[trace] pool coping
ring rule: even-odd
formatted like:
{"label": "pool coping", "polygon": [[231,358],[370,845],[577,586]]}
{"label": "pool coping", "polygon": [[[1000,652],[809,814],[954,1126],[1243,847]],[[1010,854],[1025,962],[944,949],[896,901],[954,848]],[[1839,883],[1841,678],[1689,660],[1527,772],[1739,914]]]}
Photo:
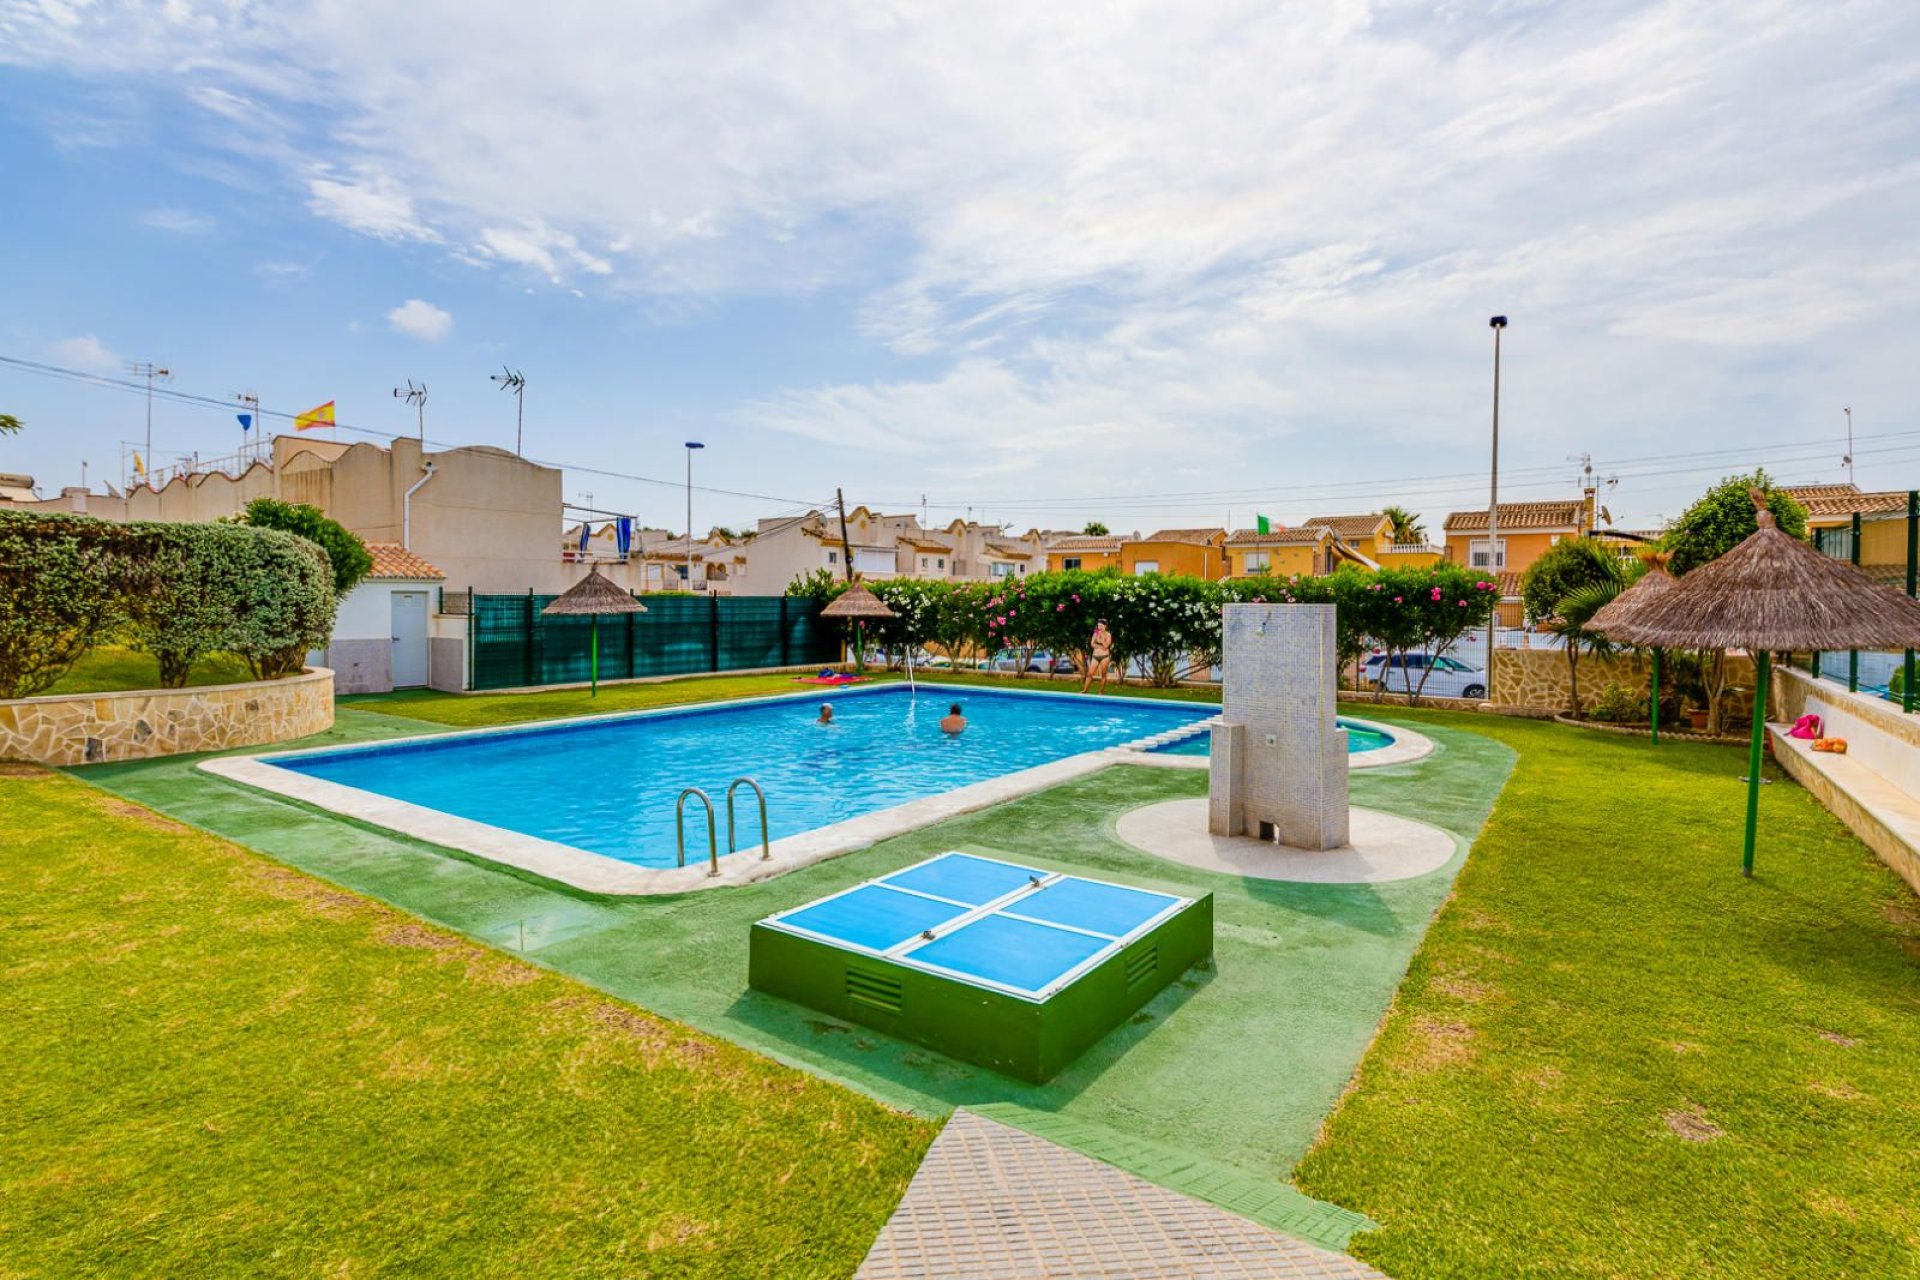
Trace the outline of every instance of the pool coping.
{"label": "pool coping", "polygon": [[[1339,720],[1383,733],[1391,739],[1387,746],[1371,751],[1349,754],[1349,770],[1376,768],[1408,763],[1424,758],[1437,748],[1431,739],[1404,725],[1379,722],[1356,716],[1341,714]],[[1180,755],[1130,744],[1113,750],[1125,756],[1121,763],[1173,769],[1204,770],[1210,768],[1210,756]],[[1220,719],[1216,716],[1202,722],[1190,732],[1181,732],[1174,736],[1156,735],[1163,743],[1181,740],[1211,726]]]}
{"label": "pool coping", "polygon": [[[607,896],[655,896],[757,882],[860,849],[946,819],[982,809],[1122,763],[1136,763],[1151,756],[1134,742],[1080,753],[772,841],[765,856],[752,847],[675,867],[648,867],[277,767],[274,762],[310,756],[375,752],[401,746],[512,733],[540,732],[640,718],[696,715],[737,708],[819,698],[818,690],[808,690],[501,726],[413,735],[360,744],[210,758],[196,768],[231,782],[525,872],[568,887]],[[1068,698],[1140,706],[1141,699],[1036,690],[995,690],[993,696]],[[835,692],[837,698],[865,696],[902,688],[902,682],[889,681]]]}

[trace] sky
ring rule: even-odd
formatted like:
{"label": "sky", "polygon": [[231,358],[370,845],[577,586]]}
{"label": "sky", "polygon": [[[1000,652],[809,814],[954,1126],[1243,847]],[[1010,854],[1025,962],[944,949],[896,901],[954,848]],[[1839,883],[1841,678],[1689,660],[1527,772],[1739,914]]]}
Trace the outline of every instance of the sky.
{"label": "sky", "polygon": [[565,468],[568,501],[683,528],[686,440],[696,440],[694,526],[739,525],[831,500],[1045,528],[1235,525],[1406,505],[1436,534],[1447,510],[1486,505],[1495,314],[1503,314],[1500,438],[1503,499],[1572,497],[1587,454],[1617,526],[1657,527],[1719,476],[1761,465],[1790,482],[1845,481],[1846,415],[1853,409],[1855,480],[1870,490],[1920,484],[1920,6],[1909,1],[1321,0],[1160,4],[498,3],[493,0],[334,0],[321,4],[0,0],[0,406],[27,426],[0,444],[0,470],[31,472],[42,487],[122,478],[124,442],[145,439],[145,398],[122,384],[130,361],[171,369],[153,413],[154,463],[233,453],[242,435],[224,401],[257,393],[269,426],[330,398],[350,440],[414,432],[415,413],[393,389],[424,382],[429,441],[514,447],[514,401],[488,379],[509,367],[525,375],[525,453]]}

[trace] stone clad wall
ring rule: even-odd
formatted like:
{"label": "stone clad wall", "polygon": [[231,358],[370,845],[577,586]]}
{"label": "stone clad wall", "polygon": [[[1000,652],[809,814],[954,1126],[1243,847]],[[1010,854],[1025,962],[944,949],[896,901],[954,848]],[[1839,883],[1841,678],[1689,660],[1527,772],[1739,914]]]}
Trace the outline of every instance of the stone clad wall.
{"label": "stone clad wall", "polygon": [[300,675],[282,680],[190,688],[50,696],[0,701],[0,758],[64,766],[262,745],[305,737],[333,726],[333,672],[312,667]]}
{"label": "stone clad wall", "polygon": [[[1492,700],[1497,708],[1515,707],[1543,711],[1564,711],[1570,707],[1567,658],[1561,650],[1530,649],[1526,650],[1495,649]],[[1579,663],[1579,680],[1583,707],[1590,708],[1610,682],[1618,683],[1638,700],[1648,698],[1651,670],[1651,657],[1643,651],[1602,655],[1582,653]],[[1728,656],[1728,689],[1750,690],[1754,676],[1751,659],[1742,654]],[[1750,715],[1751,693],[1729,693],[1724,704],[1726,715]]]}

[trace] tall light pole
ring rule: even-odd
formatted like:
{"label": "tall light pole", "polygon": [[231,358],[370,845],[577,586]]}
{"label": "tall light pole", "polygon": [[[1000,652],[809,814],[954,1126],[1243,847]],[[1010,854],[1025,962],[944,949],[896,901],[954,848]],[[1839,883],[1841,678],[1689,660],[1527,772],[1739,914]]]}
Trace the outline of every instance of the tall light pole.
{"label": "tall light pole", "polygon": [[512,391],[516,396],[516,456],[523,456],[524,389],[525,379],[519,371],[505,367],[502,375],[490,375],[490,380],[496,383],[502,391]]}
{"label": "tall light pole", "polygon": [[686,457],[686,585],[688,591],[692,591],[693,581],[692,514],[691,481],[693,452],[704,448],[703,442],[685,441]]}
{"label": "tall light pole", "polygon": [[145,451],[142,460],[143,479],[150,477],[153,463],[152,436],[152,408],[153,385],[156,378],[164,382],[172,377],[170,370],[150,362],[130,362],[128,368],[136,376],[144,377],[146,385]]}
{"label": "tall light pole", "polygon": [[1494,338],[1492,429],[1489,520],[1489,564],[1494,584],[1494,604],[1489,616],[1487,644],[1486,696],[1491,702],[1496,638],[1502,592],[1503,564],[1498,531],[1498,480],[1501,335],[1509,320],[1503,315],[1495,315],[1489,321]]}

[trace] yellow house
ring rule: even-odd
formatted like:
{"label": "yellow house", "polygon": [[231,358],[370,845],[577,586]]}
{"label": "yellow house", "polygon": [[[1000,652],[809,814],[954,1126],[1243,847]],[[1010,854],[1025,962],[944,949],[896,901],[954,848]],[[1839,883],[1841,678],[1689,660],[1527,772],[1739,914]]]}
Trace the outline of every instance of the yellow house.
{"label": "yellow house", "polygon": [[1120,571],[1128,577],[1153,573],[1199,577],[1214,581],[1225,576],[1227,567],[1224,546],[1228,536],[1225,529],[1169,529],[1157,531],[1145,538],[1124,539],[1120,546]]}
{"label": "yellow house", "polygon": [[1446,558],[1471,570],[1488,573],[1500,586],[1499,618],[1503,626],[1520,626],[1525,618],[1519,590],[1520,579],[1539,556],[1563,538],[1580,537],[1593,530],[1595,497],[1590,489],[1583,498],[1540,502],[1500,503],[1497,546],[1490,538],[1488,510],[1450,512],[1444,524]]}
{"label": "yellow house", "polygon": [[1311,524],[1294,528],[1276,528],[1264,533],[1253,530],[1237,530],[1226,542],[1230,578],[1243,578],[1267,575],[1279,577],[1324,575],[1344,560],[1369,564],[1342,543],[1328,526]]}
{"label": "yellow house", "polygon": [[1389,542],[1378,550],[1374,557],[1382,568],[1418,569],[1431,567],[1446,558],[1445,547],[1436,544],[1414,543],[1398,544]]}
{"label": "yellow house", "polygon": [[1853,558],[1853,516],[1860,515],[1859,565],[1875,578],[1905,588],[1907,491],[1864,492],[1851,484],[1793,486],[1783,489],[1807,509],[1809,537],[1820,550],[1843,559]]}
{"label": "yellow house", "polygon": [[1070,535],[1054,539],[1046,548],[1046,568],[1051,571],[1085,570],[1092,571],[1120,567],[1122,539],[1116,536],[1100,535]]}
{"label": "yellow house", "polygon": [[1316,516],[1302,522],[1306,526],[1321,526],[1330,530],[1342,543],[1372,560],[1378,561],[1383,550],[1393,545],[1391,521],[1381,512],[1348,515]]}

